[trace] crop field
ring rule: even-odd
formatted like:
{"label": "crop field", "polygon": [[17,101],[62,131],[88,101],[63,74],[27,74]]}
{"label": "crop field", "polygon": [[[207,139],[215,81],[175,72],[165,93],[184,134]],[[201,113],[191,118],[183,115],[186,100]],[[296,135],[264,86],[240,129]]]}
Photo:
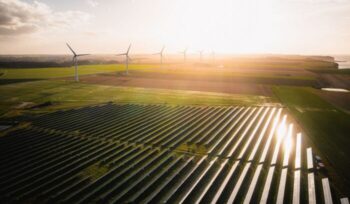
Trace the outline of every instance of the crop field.
{"label": "crop field", "polygon": [[[291,82],[312,85],[316,79],[312,69],[318,68],[319,71],[335,70],[332,63],[317,61],[281,60],[274,62],[249,59],[241,61],[231,60],[214,63],[210,61],[205,63],[200,63],[194,62],[187,64],[176,62],[161,65],[156,62],[133,63],[129,65],[129,70],[134,72],[139,75],[159,74],[160,75],[169,75],[180,78],[185,78],[189,76],[201,78],[218,78],[221,80],[233,79],[237,80],[241,78],[247,81],[266,83],[270,81],[286,80]],[[70,77],[74,76],[74,67],[53,67],[31,68],[12,68],[0,67],[0,80],[9,82],[19,80],[51,79],[55,78]],[[79,65],[79,75],[91,75],[104,73],[125,72],[125,64],[96,64],[94,65]]]}
{"label": "crop field", "polygon": [[[0,68],[0,80],[27,79],[47,79],[54,78],[67,77],[74,76],[74,67],[49,67],[47,68]],[[79,66],[79,75],[87,75],[112,72],[123,71],[125,70],[125,66],[122,64],[108,64],[104,65],[83,65]],[[153,68],[159,68],[159,65],[149,64],[134,64],[129,66],[129,70],[139,70]]]}
{"label": "crop field", "polygon": [[[60,80],[43,80],[21,83],[2,85],[0,87],[0,116],[7,117],[17,116],[23,114],[33,114],[90,105],[110,102],[125,103],[148,104],[195,105],[217,105],[221,106],[236,105],[256,105],[271,104],[276,102],[270,97],[259,96],[243,94],[226,94],[210,92],[187,91],[179,90],[156,89],[132,87],[122,87],[87,84]],[[50,104],[39,108],[35,108],[42,104]]]}
{"label": "crop field", "polygon": [[188,106],[117,104],[111,103],[102,105],[59,111],[36,117],[29,121],[23,122],[0,137],[0,193],[2,202],[39,203],[158,203],[162,202],[177,203],[306,203],[338,202],[340,197],[334,190],[331,179],[320,173],[319,165],[321,158],[317,157],[307,142],[306,137],[292,121],[283,108],[263,106],[252,106],[248,107],[234,106],[223,107],[217,106]]}

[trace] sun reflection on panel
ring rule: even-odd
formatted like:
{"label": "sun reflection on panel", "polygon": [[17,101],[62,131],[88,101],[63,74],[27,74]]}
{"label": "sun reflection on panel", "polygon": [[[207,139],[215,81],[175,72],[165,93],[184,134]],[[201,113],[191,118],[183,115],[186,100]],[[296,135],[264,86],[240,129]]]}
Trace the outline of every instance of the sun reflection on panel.
{"label": "sun reflection on panel", "polygon": [[293,124],[290,124],[288,129],[288,133],[287,136],[284,141],[284,148],[285,152],[289,152],[288,153],[290,152],[293,145],[292,137],[293,129]]}
{"label": "sun reflection on panel", "polygon": [[291,153],[291,150],[293,146],[292,136],[293,132],[293,124],[290,124],[288,128],[288,131],[287,136],[284,140],[283,145],[284,153],[283,166],[288,166],[290,153]]}
{"label": "sun reflection on panel", "polygon": [[287,117],[285,114],[284,116],[278,127],[277,134],[276,134],[278,142],[279,141],[283,140],[284,137],[287,129],[286,124],[286,117]]}

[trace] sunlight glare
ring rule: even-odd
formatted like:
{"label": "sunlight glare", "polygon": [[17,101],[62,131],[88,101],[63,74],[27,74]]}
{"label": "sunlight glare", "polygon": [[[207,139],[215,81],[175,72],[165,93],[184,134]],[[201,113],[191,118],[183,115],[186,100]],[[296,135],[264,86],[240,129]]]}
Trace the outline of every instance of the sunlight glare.
{"label": "sunlight glare", "polygon": [[293,124],[290,124],[288,129],[288,133],[287,136],[284,141],[284,146],[285,152],[289,154],[293,145],[292,136],[293,128]]}
{"label": "sunlight glare", "polygon": [[286,117],[287,117],[285,114],[282,120],[279,125],[276,136],[277,136],[277,140],[281,141],[281,139],[282,141],[284,137],[287,130],[286,123]]}

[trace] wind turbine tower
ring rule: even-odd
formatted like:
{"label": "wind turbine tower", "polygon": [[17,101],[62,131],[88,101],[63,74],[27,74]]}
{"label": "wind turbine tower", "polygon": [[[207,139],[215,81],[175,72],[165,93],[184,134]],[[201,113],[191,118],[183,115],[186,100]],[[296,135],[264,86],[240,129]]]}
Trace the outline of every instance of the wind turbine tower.
{"label": "wind turbine tower", "polygon": [[212,55],[212,59],[214,63],[216,59],[216,57],[215,51],[213,51],[212,49],[212,54],[211,52]]}
{"label": "wind turbine tower", "polygon": [[205,51],[201,50],[199,52],[200,58],[200,62],[202,62],[203,58],[203,52]]}
{"label": "wind turbine tower", "polygon": [[155,53],[154,55],[159,55],[160,57],[160,63],[162,66],[163,62],[163,55],[165,47],[164,45],[159,53]]}
{"label": "wind turbine tower", "polygon": [[131,47],[131,43],[128,48],[126,53],[118,54],[115,56],[125,56],[126,58],[125,62],[126,70],[126,75],[128,75],[128,70],[129,60],[131,60],[130,56],[129,58],[129,52]]}
{"label": "wind turbine tower", "polygon": [[79,82],[78,67],[78,57],[89,55],[90,54],[76,54],[76,53],[67,42],[66,44],[69,49],[70,49],[73,54],[73,62],[75,69],[75,81],[78,82]]}
{"label": "wind turbine tower", "polygon": [[186,63],[187,59],[187,52],[188,48],[187,48],[182,52],[181,52],[183,55],[184,63]]}

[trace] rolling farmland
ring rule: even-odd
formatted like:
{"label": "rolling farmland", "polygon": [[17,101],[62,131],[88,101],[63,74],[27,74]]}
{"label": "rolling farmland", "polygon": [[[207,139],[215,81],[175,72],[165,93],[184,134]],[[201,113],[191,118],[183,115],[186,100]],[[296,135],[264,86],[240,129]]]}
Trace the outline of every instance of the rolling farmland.
{"label": "rolling farmland", "polygon": [[2,202],[34,203],[39,202],[53,203],[57,202],[70,203],[108,202],[113,203],[158,203],[162,202],[177,203],[295,203],[338,202],[340,198],[336,197],[331,186],[331,180],[319,174],[313,151],[304,140],[304,135],[298,131],[283,108],[275,107],[260,107],[256,106],[246,107],[141,105],[130,104],[120,105],[111,103],[100,105],[55,112],[37,117],[0,137],[0,194]]}

